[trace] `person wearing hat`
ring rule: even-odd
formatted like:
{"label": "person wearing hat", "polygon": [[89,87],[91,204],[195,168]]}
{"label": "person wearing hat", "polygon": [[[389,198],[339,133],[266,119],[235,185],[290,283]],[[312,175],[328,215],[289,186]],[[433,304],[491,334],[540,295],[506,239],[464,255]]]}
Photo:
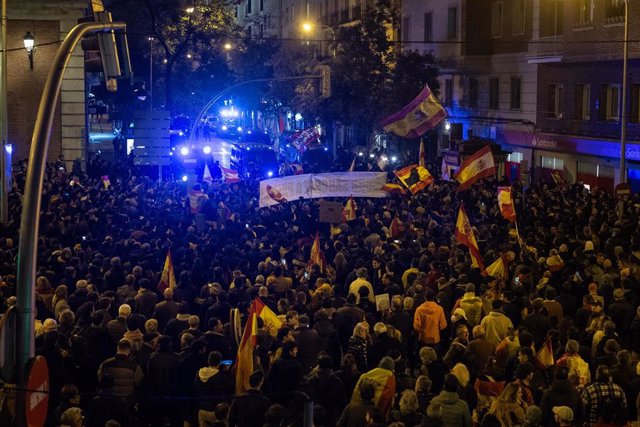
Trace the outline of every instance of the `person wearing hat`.
{"label": "person wearing hat", "polygon": [[556,423],[559,427],[568,427],[573,426],[573,413],[572,409],[566,406],[556,406],[552,408],[552,410],[554,415],[554,419]]}
{"label": "person wearing hat", "polygon": [[471,330],[468,323],[466,314],[463,308],[457,307],[459,308],[454,309],[450,317],[451,322],[450,325],[450,339],[452,340],[456,338],[457,334],[457,328],[459,325],[463,325],[467,326],[468,330]]}

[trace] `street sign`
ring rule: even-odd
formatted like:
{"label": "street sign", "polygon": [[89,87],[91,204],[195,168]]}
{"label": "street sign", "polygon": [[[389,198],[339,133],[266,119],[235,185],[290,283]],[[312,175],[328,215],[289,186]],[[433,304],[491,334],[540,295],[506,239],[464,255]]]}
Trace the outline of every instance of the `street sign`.
{"label": "street sign", "polygon": [[137,111],[134,116],[134,141],[133,145],[134,165],[170,165],[170,137],[169,133],[170,121],[170,113],[167,111]]}
{"label": "street sign", "polygon": [[43,426],[47,417],[50,385],[49,380],[48,366],[44,357],[40,356],[36,356],[32,360],[29,371],[25,396],[25,405],[27,426]]}
{"label": "street sign", "polygon": [[631,190],[631,186],[627,183],[619,183],[615,188],[615,194],[618,199],[623,201],[626,200],[632,195]]}

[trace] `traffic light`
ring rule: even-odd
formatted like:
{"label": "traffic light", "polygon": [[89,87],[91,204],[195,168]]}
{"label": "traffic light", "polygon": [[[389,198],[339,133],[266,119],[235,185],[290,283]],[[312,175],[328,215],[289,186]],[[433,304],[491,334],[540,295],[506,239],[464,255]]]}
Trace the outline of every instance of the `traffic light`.
{"label": "traffic light", "polygon": [[320,84],[320,94],[321,98],[329,98],[331,95],[331,71],[329,65],[319,65],[315,67],[317,72],[318,71],[321,79]]}

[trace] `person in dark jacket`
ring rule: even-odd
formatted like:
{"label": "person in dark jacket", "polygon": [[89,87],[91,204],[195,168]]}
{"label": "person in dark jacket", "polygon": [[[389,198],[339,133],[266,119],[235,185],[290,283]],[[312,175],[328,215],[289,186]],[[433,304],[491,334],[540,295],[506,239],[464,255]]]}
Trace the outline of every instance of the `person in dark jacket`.
{"label": "person in dark jacket", "polygon": [[338,334],[325,311],[318,311],[315,318],[316,321],[313,328],[318,334],[319,340],[319,351],[323,351],[330,355],[335,367],[339,365],[341,358],[341,352]]}
{"label": "person in dark jacket", "polygon": [[134,298],[138,307],[138,312],[144,316],[147,320],[152,316],[155,305],[158,303],[158,296],[151,289],[152,284],[150,280],[144,278],[139,281],[140,288]]}
{"label": "person in dark jacket", "polygon": [[179,386],[179,378],[178,374],[179,358],[177,354],[173,352],[172,345],[172,337],[165,335],[158,337],[158,345],[156,351],[150,358],[147,369],[147,384],[152,395],[157,399],[155,402],[156,409],[153,413],[154,424],[158,425],[162,423],[163,417],[169,418],[172,426],[181,425],[180,414],[177,406],[171,398],[178,394]]}
{"label": "person in dark jacket", "polygon": [[125,399],[114,392],[114,380],[109,374],[105,374],[100,382],[100,391],[89,403],[85,422],[87,426],[104,426],[107,421],[112,420],[119,422],[121,427],[128,427],[133,425],[131,419],[130,414]]}
{"label": "person in dark jacket", "polygon": [[271,400],[262,394],[261,389],[264,379],[264,373],[258,369],[249,376],[249,384],[250,388],[242,395],[235,398],[231,405],[229,419],[229,427],[252,427],[259,424],[261,419],[268,410],[271,405]]}
{"label": "person in dark jacket", "polygon": [[198,400],[199,404],[199,409],[198,413],[199,425],[211,425],[215,420],[215,406],[223,401],[222,396],[228,396],[233,395],[234,389],[234,380],[228,371],[228,367],[221,367],[222,355],[216,351],[212,351],[208,357],[208,366],[200,369],[197,374],[194,381],[194,393]]}
{"label": "person in dark jacket", "polygon": [[[203,341],[196,340],[186,349],[182,351],[179,355],[180,360],[178,365],[179,379],[179,395],[192,398],[194,395],[193,384],[193,380],[199,370],[208,365],[206,343]],[[183,419],[189,422],[190,425],[197,425],[198,403],[191,399],[182,406]]]}
{"label": "person in dark jacket", "polygon": [[143,378],[143,373],[139,365],[135,361],[130,359],[132,348],[131,344],[127,339],[123,339],[118,342],[115,356],[104,361],[100,366],[98,370],[98,380],[101,381],[105,374],[110,374],[114,381],[114,394],[125,398],[128,406],[131,407],[135,402],[135,393]]}
{"label": "person in dark jacket", "polygon": [[304,373],[308,373],[317,363],[317,358],[320,347],[320,338],[318,332],[309,328],[309,318],[305,314],[298,317],[299,326],[293,331],[293,336],[295,341],[298,346],[298,351],[297,360],[301,365]]}
{"label": "person in dark jacket", "polygon": [[306,378],[301,387],[315,403],[321,405],[326,412],[326,416],[325,421],[327,425],[335,425],[346,404],[346,398],[343,384],[339,377],[333,372],[332,368],[333,362],[330,356],[326,355],[321,355],[318,360],[318,364]]}
{"label": "person in dark jacket", "polygon": [[403,298],[400,296],[394,296],[391,301],[392,311],[388,318],[387,323],[395,327],[401,334],[401,339],[403,350],[403,356],[406,358],[413,346],[411,346],[413,338],[413,317],[407,311],[403,310]]}
{"label": "person in dark jacket", "polygon": [[180,309],[180,303],[174,301],[173,296],[173,289],[169,288],[164,291],[164,301],[160,302],[155,306],[152,317],[158,320],[158,331],[163,333],[169,320],[175,318],[178,313]]}
{"label": "person in dark jacket", "polygon": [[214,317],[210,319],[208,324],[209,330],[204,333],[199,339],[204,341],[206,343],[208,351],[216,351],[222,354],[223,360],[233,359],[235,355],[233,351],[231,340],[224,334],[224,326],[220,319]]}
{"label": "person in dark jacket", "polygon": [[269,387],[271,393],[279,393],[283,394],[273,398],[280,403],[284,402],[287,403],[291,397],[285,394],[295,391],[303,378],[302,364],[297,360],[298,346],[295,341],[289,341],[282,344],[282,355],[272,366],[268,381]]}
{"label": "person in dark jacket", "polygon": [[547,390],[544,391],[541,401],[540,406],[542,413],[543,421],[542,425],[550,426],[554,425],[554,415],[552,409],[557,406],[566,406],[572,409],[574,414],[574,419],[575,425],[581,425],[584,418],[584,405],[579,393],[568,379],[569,370],[565,367],[557,367],[555,374],[555,379]]}
{"label": "person in dark jacket", "polygon": [[366,427],[368,424],[367,418],[372,418],[371,415],[384,418],[384,415],[381,410],[377,408],[373,400],[375,396],[375,385],[371,382],[365,381],[359,387],[360,399],[355,403],[350,403],[345,407],[337,424],[338,427]]}
{"label": "person in dark jacket", "polygon": [[396,350],[402,354],[402,343],[388,334],[386,324],[379,322],[374,325],[374,332],[375,336],[369,350],[368,364],[370,369],[376,368],[383,357],[387,356],[390,351]]}
{"label": "person in dark jacket", "polygon": [[169,320],[165,329],[165,335],[172,337],[173,347],[173,351],[178,351],[180,346],[180,341],[179,337],[181,333],[189,328],[189,314],[187,305],[183,304],[180,305],[178,314],[174,318]]}

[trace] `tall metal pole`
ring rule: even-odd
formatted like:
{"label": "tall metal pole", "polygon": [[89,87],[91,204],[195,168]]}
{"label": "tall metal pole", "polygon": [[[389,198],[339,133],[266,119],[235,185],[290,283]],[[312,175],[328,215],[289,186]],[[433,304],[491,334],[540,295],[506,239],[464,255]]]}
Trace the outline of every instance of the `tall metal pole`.
{"label": "tall metal pole", "polygon": [[1,174],[0,181],[0,223],[7,224],[9,220],[8,215],[7,172],[6,168],[7,158],[6,148],[8,139],[8,123],[7,100],[7,0],[2,0],[1,7],[1,27],[0,34],[1,40],[0,67],[0,137],[1,141],[0,154],[0,170]]}
{"label": "tall metal pole", "polygon": [[628,57],[629,8],[629,0],[625,0],[624,30],[623,49],[623,66],[622,89],[621,124],[620,147],[620,183],[627,183],[626,162],[626,144],[627,122],[627,96],[628,74]]}
{"label": "tall metal pole", "polygon": [[39,227],[42,188],[53,121],[64,74],[74,48],[86,33],[110,30],[126,30],[126,23],[83,23],[77,25],[68,33],[57,52],[47,78],[39,105],[31,143],[21,219],[18,257],[17,261],[16,346],[16,365],[19,391],[16,401],[16,426],[26,427],[26,412],[25,391],[27,380],[27,367],[34,354],[34,317],[35,313],[34,286],[36,277],[37,243]]}
{"label": "tall metal pole", "polygon": [[149,68],[150,66],[149,77],[149,111],[152,111],[153,107],[153,49],[152,51],[153,46],[153,42],[154,38],[153,37],[149,37],[150,47],[149,53],[150,59]]}

